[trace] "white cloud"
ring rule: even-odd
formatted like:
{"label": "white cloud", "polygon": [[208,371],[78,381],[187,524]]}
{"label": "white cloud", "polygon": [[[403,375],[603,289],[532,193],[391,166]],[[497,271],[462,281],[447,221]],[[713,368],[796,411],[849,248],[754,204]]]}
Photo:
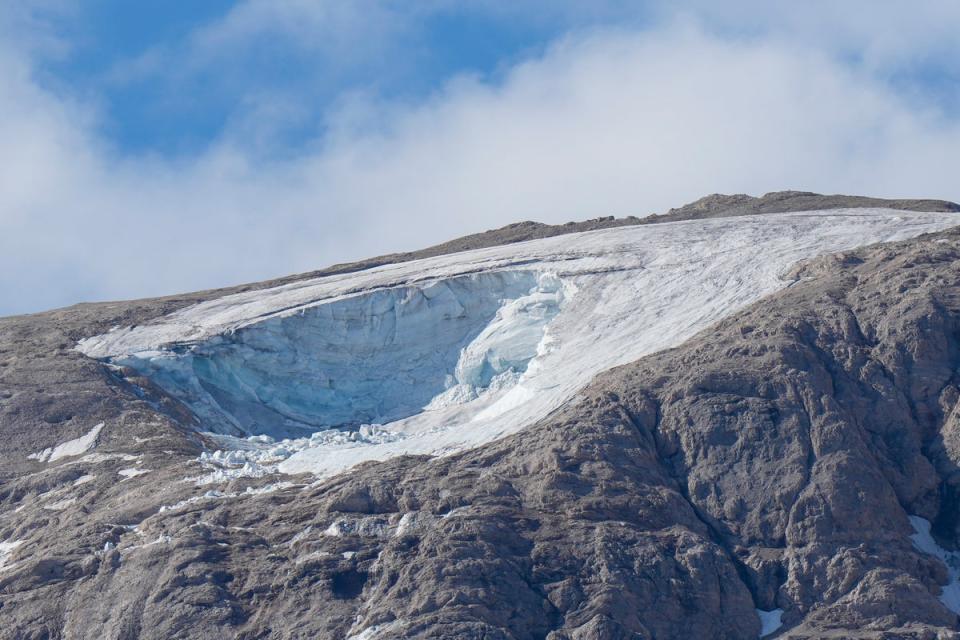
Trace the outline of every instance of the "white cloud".
{"label": "white cloud", "polygon": [[807,0],[803,3],[784,0],[741,0],[731,3],[718,3],[707,0],[692,0],[679,5],[675,3],[660,3],[659,13],[667,15],[692,15],[719,30],[774,36],[846,56],[861,62],[869,69],[882,75],[900,67],[913,65],[934,55],[938,65],[960,69],[960,42],[955,35],[960,19],[960,4],[951,0],[929,0],[917,3],[877,2],[870,0]]}
{"label": "white cloud", "polygon": [[[407,27],[409,12],[398,11],[391,4],[377,0],[357,0],[349,3],[319,0],[247,0],[236,5],[220,20],[197,30],[193,36],[196,46],[206,50],[208,55],[217,56],[239,45],[246,46],[252,37],[294,38],[304,48],[344,52],[367,52],[382,42],[392,31]],[[365,42],[358,43],[354,36],[361,32],[365,34]]]}
{"label": "white cloud", "polygon": [[[891,196],[960,198],[954,168],[960,133],[957,121],[905,102],[868,68],[846,66],[823,50],[786,37],[728,39],[689,25],[652,31],[595,31],[566,38],[540,57],[516,65],[496,85],[461,77],[421,104],[410,106],[347,101],[330,119],[330,133],[296,158],[268,162],[247,157],[242,140],[226,137],[192,160],[120,156],[108,150],[94,132],[92,112],[40,88],[31,75],[29,61],[15,50],[0,50],[0,249],[0,312],[29,311],[76,301],[161,294],[263,278],[388,251],[417,248],[458,235],[525,219],[559,222],[603,215],[645,215],[715,191],[756,193],[785,188]],[[264,119],[290,116],[264,102],[259,111]],[[247,126],[234,128],[231,136],[250,135]]]}

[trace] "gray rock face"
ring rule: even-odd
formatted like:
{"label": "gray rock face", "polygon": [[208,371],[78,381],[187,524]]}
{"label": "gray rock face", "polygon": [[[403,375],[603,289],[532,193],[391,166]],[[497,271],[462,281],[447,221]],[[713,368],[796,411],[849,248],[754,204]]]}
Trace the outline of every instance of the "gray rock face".
{"label": "gray rock face", "polygon": [[[407,457],[365,465],[319,484],[307,476],[249,478],[201,487],[182,479],[199,475],[194,459],[208,443],[194,431],[190,412],[142,379],[128,378],[70,350],[76,340],[119,324],[139,323],[213,294],[98,305],[0,320],[0,429],[6,444],[0,460],[0,540],[19,545],[0,548],[0,638],[473,638],[496,639],[757,638],[761,627],[756,610],[783,609],[783,638],[957,638],[958,617],[937,598],[950,575],[942,562],[914,547],[908,514],[928,519],[938,544],[952,550],[960,540],[960,230],[823,258],[797,268],[798,283],[710,329],[682,346],[603,374],[569,404],[527,430],[477,449],[446,458]],[[775,194],[762,199],[710,198],[667,215],[761,212],[798,202],[811,209],[810,194]],[[46,463],[26,456],[86,434],[101,421],[97,449]]]}

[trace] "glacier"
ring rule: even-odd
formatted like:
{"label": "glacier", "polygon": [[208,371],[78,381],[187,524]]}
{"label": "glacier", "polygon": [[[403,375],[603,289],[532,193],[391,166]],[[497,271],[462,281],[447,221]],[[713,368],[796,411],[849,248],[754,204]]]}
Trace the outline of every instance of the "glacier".
{"label": "glacier", "polygon": [[605,229],[452,254],[225,296],[182,309],[147,325],[121,328],[82,340],[77,348],[88,356],[135,369],[192,408],[205,431],[214,432],[228,454],[208,455],[204,462],[221,473],[259,474],[258,464],[270,464],[270,471],[331,475],[363,461],[405,454],[441,455],[476,446],[523,429],[571,398],[598,373],[654,352],[676,346],[717,321],[794,282],[790,269],[800,261],[873,243],[906,239],[958,224],[956,214],[874,209],[837,210],[686,221]]}
{"label": "glacier", "polygon": [[416,286],[397,286],[348,296],[289,315],[274,317],[179,348],[135,353],[114,358],[113,364],[135,368],[192,408],[207,430],[219,433],[297,437],[324,429],[386,423],[413,415],[432,403],[433,407],[472,400],[507,374],[519,375],[534,356],[547,322],[558,313],[562,294],[557,278],[528,271],[500,271],[459,276]]}

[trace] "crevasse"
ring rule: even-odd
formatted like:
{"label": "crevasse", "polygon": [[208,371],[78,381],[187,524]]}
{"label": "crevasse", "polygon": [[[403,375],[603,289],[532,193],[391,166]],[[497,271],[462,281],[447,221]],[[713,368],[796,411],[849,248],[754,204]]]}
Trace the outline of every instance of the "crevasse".
{"label": "crevasse", "polygon": [[270,318],[199,342],[114,358],[112,362],[141,371],[169,393],[186,403],[200,419],[204,430],[230,434],[265,434],[277,437],[294,436],[328,428],[390,422],[418,413],[428,406],[438,408],[474,400],[491,386],[498,390],[515,383],[537,351],[547,323],[558,313],[563,296],[559,278],[530,271],[502,271],[466,275],[413,286],[385,288],[333,300],[288,316]]}

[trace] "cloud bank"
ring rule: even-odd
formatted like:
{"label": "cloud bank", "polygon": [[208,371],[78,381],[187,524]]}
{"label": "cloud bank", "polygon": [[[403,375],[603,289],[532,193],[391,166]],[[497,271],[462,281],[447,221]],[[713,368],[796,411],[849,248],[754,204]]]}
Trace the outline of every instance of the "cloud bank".
{"label": "cloud bank", "polygon": [[[34,59],[27,46],[0,46],[0,292],[0,314],[23,313],[82,301],[148,296],[256,280],[390,251],[418,248],[459,235],[526,219],[555,222],[607,215],[647,215],[713,192],[761,193],[787,188],[893,197],[960,198],[955,166],[960,140],[960,119],[933,99],[890,81],[896,71],[942,51],[935,39],[921,47],[872,44],[866,29],[859,42],[860,62],[851,64],[847,45],[807,38],[794,23],[738,24],[737,31],[697,13],[664,18],[653,26],[573,29],[545,49],[510,66],[494,80],[457,75],[422,100],[392,103],[356,94],[322,115],[323,133],[285,156],[255,154],[261,130],[288,116],[287,96],[268,96],[203,151],[188,158],[121,153],[101,137],[96,106],[71,99],[38,83]],[[253,22],[244,13],[202,37],[241,42]],[[288,15],[283,23],[302,24]]]}

